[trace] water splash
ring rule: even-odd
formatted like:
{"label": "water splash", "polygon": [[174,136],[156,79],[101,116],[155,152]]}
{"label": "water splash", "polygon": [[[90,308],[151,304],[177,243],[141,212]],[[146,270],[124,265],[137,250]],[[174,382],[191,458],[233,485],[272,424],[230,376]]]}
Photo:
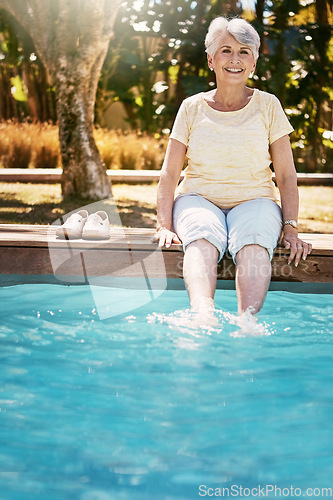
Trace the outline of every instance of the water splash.
{"label": "water splash", "polygon": [[[176,329],[180,332],[189,334],[193,337],[202,337],[203,335],[222,334],[227,334],[233,337],[262,336],[268,336],[275,333],[271,325],[265,322],[260,322],[258,318],[252,315],[250,309],[240,315],[218,309],[211,309],[195,311],[189,309],[181,310],[177,310],[171,313],[159,313],[153,312],[146,317],[148,323],[163,324],[172,329]],[[238,329],[234,330],[235,325]]]}
{"label": "water splash", "polygon": [[230,318],[230,324],[234,324],[239,327],[239,330],[234,331],[229,334],[233,337],[261,336],[267,336],[271,335],[275,332],[270,325],[265,322],[260,322],[258,318],[252,314],[250,308],[245,311],[245,312],[238,316],[234,316]]}

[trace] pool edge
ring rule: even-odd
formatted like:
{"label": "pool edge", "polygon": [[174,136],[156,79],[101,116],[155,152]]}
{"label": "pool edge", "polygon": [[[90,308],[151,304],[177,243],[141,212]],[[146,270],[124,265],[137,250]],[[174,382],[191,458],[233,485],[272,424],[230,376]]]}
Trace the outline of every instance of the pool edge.
{"label": "pool edge", "polygon": [[[61,280],[56,278],[53,274],[34,275],[6,274],[0,274],[0,287],[12,286],[26,284],[52,284],[66,286],[89,286],[93,283],[94,286],[114,287],[134,289],[146,289],[146,282],[139,278],[132,278],[124,277],[110,278],[107,280],[96,281],[96,277],[91,277],[91,283],[89,277],[79,280],[73,281],[73,276],[62,276]],[[314,293],[333,294],[333,283],[311,282],[272,281],[269,287],[269,291],[286,291],[294,293]],[[180,278],[168,278],[164,282],[157,278],[151,278],[150,283],[151,289],[156,290],[164,289],[169,290],[185,290],[184,280]],[[235,290],[235,280],[217,280],[217,290]]]}

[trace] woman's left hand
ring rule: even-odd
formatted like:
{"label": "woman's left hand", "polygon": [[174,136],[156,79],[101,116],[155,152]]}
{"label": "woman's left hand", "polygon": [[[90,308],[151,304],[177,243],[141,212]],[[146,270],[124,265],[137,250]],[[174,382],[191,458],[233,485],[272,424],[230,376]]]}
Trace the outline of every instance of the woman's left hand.
{"label": "woman's left hand", "polygon": [[290,249],[290,254],[288,260],[289,265],[294,259],[295,267],[297,267],[301,259],[305,260],[310,253],[312,249],[312,245],[300,239],[297,234],[293,229],[289,230],[285,227],[284,232],[282,239],[282,243],[286,249]]}

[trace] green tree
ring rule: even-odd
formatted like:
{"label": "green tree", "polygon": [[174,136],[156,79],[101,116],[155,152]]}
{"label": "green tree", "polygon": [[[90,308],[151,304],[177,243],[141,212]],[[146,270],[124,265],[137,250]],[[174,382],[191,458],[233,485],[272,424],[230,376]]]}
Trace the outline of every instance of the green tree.
{"label": "green tree", "polygon": [[[116,59],[114,47],[119,47],[116,70],[112,72],[112,79],[106,70],[99,85],[108,91],[110,97],[121,100],[125,105],[132,123],[147,131],[154,132],[170,126],[176,111],[184,97],[207,88],[211,75],[208,75],[204,45],[205,34],[210,20],[217,15],[226,14],[241,14],[237,1],[205,0],[198,2],[190,0],[181,0],[177,2],[150,0],[143,0],[140,4],[128,3],[121,7],[115,27],[115,41],[110,49],[108,57],[113,61]],[[169,92],[172,85],[174,92]]]}
{"label": "green tree", "polygon": [[[329,127],[332,131],[333,91],[333,57],[332,24],[333,18],[329,19],[329,12],[328,1],[317,0],[314,4],[306,6],[308,10],[312,10],[312,21],[299,25],[299,42],[294,52],[293,57],[296,67],[292,75],[292,84],[289,89],[289,104],[298,101],[297,110],[293,120],[299,137],[299,143],[305,152],[304,158],[300,158],[306,161],[306,166],[309,171],[322,171],[327,168],[327,162],[333,161],[333,141],[325,141],[324,131]],[[326,117],[326,112],[330,110],[330,124]],[[331,148],[328,147],[330,142]]]}
{"label": "green tree", "polygon": [[332,13],[326,0],[302,2],[295,0],[274,0],[268,1],[260,0],[257,4],[257,17],[253,24],[261,34],[262,41],[261,56],[258,62],[254,85],[277,95],[288,112],[295,131],[292,137],[295,156],[299,170],[320,171],[327,168],[328,161],[332,156],[331,141],[325,139],[324,130],[333,125],[327,118],[332,112],[333,54],[332,35]]}
{"label": "green tree", "polygon": [[[34,120],[45,121],[56,121],[54,92],[48,82],[45,67],[37,55],[32,39],[16,19],[3,9],[0,10],[0,118],[5,120],[12,119],[20,120],[28,117]],[[17,90],[12,95],[13,81],[16,81]]]}
{"label": "green tree", "polygon": [[9,11],[31,36],[38,54],[45,66],[56,89],[57,101],[57,112],[62,161],[63,166],[62,191],[64,197],[76,197],[95,199],[108,198],[111,194],[111,187],[105,171],[105,167],[97,149],[93,135],[94,111],[97,85],[112,34],[113,25],[121,0],[95,0],[91,2],[84,0],[0,0],[0,6]]}

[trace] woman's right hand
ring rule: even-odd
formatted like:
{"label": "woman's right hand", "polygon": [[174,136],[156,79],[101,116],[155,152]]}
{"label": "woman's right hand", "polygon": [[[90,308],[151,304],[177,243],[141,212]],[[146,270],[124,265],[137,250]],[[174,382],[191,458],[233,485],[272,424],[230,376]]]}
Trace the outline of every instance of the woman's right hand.
{"label": "woman's right hand", "polygon": [[186,146],[178,140],[170,138],[165,157],[160,174],[160,179],[157,191],[157,227],[156,232],[151,241],[158,242],[160,247],[164,247],[169,248],[173,243],[178,244],[182,244],[176,233],[171,230],[172,224],[172,213],[174,201],[175,190],[178,183],[185,158],[186,150]]}
{"label": "woman's right hand", "polygon": [[166,228],[162,227],[160,227],[150,241],[155,242],[159,242],[159,247],[161,247],[165,246],[166,248],[170,247],[172,243],[178,244],[182,244],[176,233]]}

